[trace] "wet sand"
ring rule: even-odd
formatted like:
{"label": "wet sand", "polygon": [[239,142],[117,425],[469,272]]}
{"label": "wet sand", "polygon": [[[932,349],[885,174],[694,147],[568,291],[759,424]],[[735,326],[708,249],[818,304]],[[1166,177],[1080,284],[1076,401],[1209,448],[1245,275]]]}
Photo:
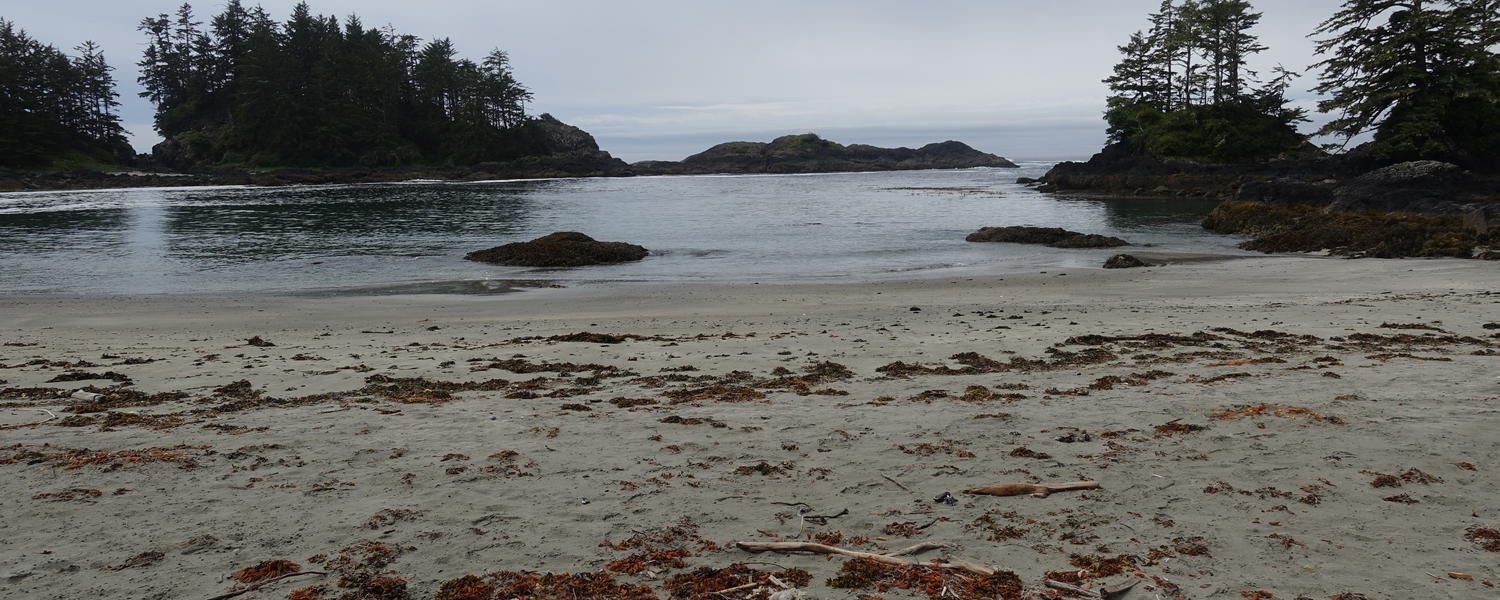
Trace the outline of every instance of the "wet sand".
{"label": "wet sand", "polygon": [[[9,598],[207,598],[243,587],[230,574],[275,558],[327,573],[279,580],[239,598],[310,598],[435,597],[444,582],[496,572],[608,573],[611,584],[646,585],[659,597],[723,597],[684,591],[683,581],[764,581],[748,571],[807,570],[810,598],[931,597],[922,589],[831,589],[849,558],[745,553],[732,542],[814,540],[879,554],[927,541],[952,545],[914,560],[947,556],[1014,573],[1034,598],[1048,576],[1093,585],[1141,579],[1123,598],[1364,597],[1476,598],[1494,594],[1500,508],[1493,475],[1500,458],[1500,269],[1483,261],[1273,257],[1114,271],[1078,270],[987,278],[824,285],[643,285],[524,290],[509,294],[330,297],[0,298],[0,425],[46,423],[0,430],[0,595]],[[1000,482],[1098,481],[1102,489],[1033,497],[968,496],[962,489]],[[938,578],[958,590],[974,578],[944,570]],[[728,593],[733,598],[766,598],[770,585]],[[104,395],[88,402],[67,395],[83,387]],[[740,564],[745,571],[693,571]]]}

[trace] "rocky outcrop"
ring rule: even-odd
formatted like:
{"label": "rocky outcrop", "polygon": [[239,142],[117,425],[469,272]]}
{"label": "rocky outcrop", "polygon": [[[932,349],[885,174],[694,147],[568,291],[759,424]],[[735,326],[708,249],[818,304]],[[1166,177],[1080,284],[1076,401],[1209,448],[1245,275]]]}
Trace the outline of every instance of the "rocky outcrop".
{"label": "rocky outcrop", "polygon": [[678,162],[666,161],[644,161],[631,164],[631,169],[638,174],[786,173],[944,169],[983,167],[1013,168],[1017,165],[1001,157],[979,151],[961,142],[951,141],[929,144],[919,148],[883,148],[860,144],[844,146],[809,133],[779,137],[769,143],[737,141],[720,144]]}
{"label": "rocky outcrop", "polygon": [[1125,246],[1130,243],[1116,237],[1081,233],[1058,228],[1052,228],[1025,226],[1010,226],[1006,227],[985,227],[965,237],[967,242],[1001,242],[1027,244],[1039,244],[1057,248],[1103,248]]}
{"label": "rocky outcrop", "polygon": [[1117,254],[1112,256],[1103,264],[1103,268],[1108,269],[1113,269],[1136,268],[1149,266],[1148,264],[1136,257],[1128,254]]}
{"label": "rocky outcrop", "polygon": [[511,243],[484,250],[472,252],[465,256],[466,260],[513,266],[538,267],[570,267],[638,261],[650,254],[643,246],[620,242],[600,242],[584,234],[576,232],[556,232],[530,241]]}
{"label": "rocky outcrop", "polygon": [[1203,223],[1204,228],[1221,233],[1252,236],[1239,247],[1262,252],[1328,252],[1341,256],[1384,258],[1415,257],[1445,257],[1468,258],[1491,252],[1494,241],[1490,235],[1477,233],[1467,228],[1460,217],[1452,215],[1420,215],[1405,213],[1380,214],[1331,210],[1327,207],[1293,204],[1276,205],[1262,203],[1233,201],[1220,204]]}
{"label": "rocky outcrop", "polygon": [[1291,158],[1263,163],[1245,164],[1216,164],[1153,155],[1139,145],[1128,143],[1116,143],[1108,146],[1085,162],[1064,162],[1057,165],[1041,178],[1044,191],[1075,190],[1114,195],[1192,197],[1229,199],[1245,184],[1275,180],[1317,181],[1351,176],[1358,171],[1354,161],[1338,158]]}

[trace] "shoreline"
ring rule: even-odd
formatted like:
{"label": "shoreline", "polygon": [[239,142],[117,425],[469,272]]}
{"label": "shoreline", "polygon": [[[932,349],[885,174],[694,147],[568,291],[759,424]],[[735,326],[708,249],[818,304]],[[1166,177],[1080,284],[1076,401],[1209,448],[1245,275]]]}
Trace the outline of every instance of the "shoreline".
{"label": "shoreline", "polygon": [[603,178],[771,176],[826,175],[915,171],[946,171],[984,169],[1013,171],[1022,167],[980,167],[873,168],[865,169],[774,173],[758,172],[650,173],[637,174],[633,171],[576,173],[552,170],[507,172],[463,171],[344,172],[336,173],[298,171],[236,172],[219,174],[102,172],[47,174],[25,174],[0,177],[0,197],[7,194],[84,191],[102,191],[147,189],[235,188],[242,187],[259,188],[399,184],[473,184]]}
{"label": "shoreline", "polygon": [[[1500,350],[1500,273],[1477,260],[1275,257],[1118,270],[1083,269],[989,277],[831,284],[647,284],[494,295],[180,298],[1,297],[0,426],[36,421],[49,409],[59,421],[3,431],[0,588],[8,598],[70,597],[125,587],[155,597],[208,597],[233,589],[230,572],[276,558],[346,575],[364,542],[395,550],[394,561],[372,569],[402,579],[412,598],[432,598],[444,581],[493,571],[604,572],[618,582],[655,587],[694,568],[769,561],[810,572],[814,597],[845,597],[825,585],[846,559],[745,553],[730,546],[736,540],[842,539],[836,545],[875,553],[926,541],[954,544],[950,556],[1014,573],[1033,591],[1048,572],[1075,572],[1090,561],[1121,558],[1120,571],[1095,582],[1143,578],[1136,594],[1199,599],[1264,589],[1286,598],[1352,593],[1441,598],[1473,598],[1500,570],[1466,531],[1500,527],[1489,474],[1500,462],[1497,364]],[[110,380],[48,381],[73,371],[124,376],[140,394],[183,393],[181,398],[103,400],[98,409],[27,388],[112,390]],[[963,488],[997,483],[1097,480],[1101,490],[1005,499],[961,494]],[[644,571],[623,572],[622,558],[667,543],[653,533],[671,530],[690,538],[684,568],[646,556]],[[260,598],[321,584],[336,594],[339,577],[311,576],[268,586]],[[1414,470],[1434,479],[1371,488],[1372,477]],[[807,504],[824,522],[802,519],[778,502]],[[1422,572],[1471,574],[1475,579],[1433,581]],[[600,545],[632,540],[645,545],[628,552]],[[893,588],[887,598],[922,598],[926,594]],[[956,506],[932,502],[944,490],[959,497]],[[1057,440],[1087,431],[1091,441]]]}

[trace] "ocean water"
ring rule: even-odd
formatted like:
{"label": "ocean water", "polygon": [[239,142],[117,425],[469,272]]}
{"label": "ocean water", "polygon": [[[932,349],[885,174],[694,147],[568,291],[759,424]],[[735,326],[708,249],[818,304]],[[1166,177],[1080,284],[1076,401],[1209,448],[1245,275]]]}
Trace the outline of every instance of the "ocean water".
{"label": "ocean water", "polygon": [[[655,177],[452,183],[442,182],[266,188],[166,188],[0,194],[0,293],[89,295],[476,292],[505,290],[515,283],[686,282],[803,282],[970,276],[1099,266],[1112,250],[1063,250],[1037,246],[965,243],[964,235],[982,226],[1038,225],[1119,236],[1155,251],[1240,254],[1234,238],[1209,233],[1197,226],[1214,202],[1176,199],[1107,199],[1041,194],[1013,182],[1017,177],[1042,175],[1052,163],[1028,162],[1019,169],[974,169],[841,174]],[[501,267],[462,260],[466,252],[564,230],[584,232],[598,239],[646,245],[653,255],[640,263],[554,270]]]}

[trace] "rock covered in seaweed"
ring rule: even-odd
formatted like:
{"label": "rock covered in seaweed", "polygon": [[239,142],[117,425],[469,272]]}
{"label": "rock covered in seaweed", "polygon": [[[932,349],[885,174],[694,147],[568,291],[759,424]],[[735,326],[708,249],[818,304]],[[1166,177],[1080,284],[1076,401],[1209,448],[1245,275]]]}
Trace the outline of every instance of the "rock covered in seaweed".
{"label": "rock covered in seaweed", "polygon": [[540,267],[570,267],[638,261],[649,255],[649,250],[641,246],[622,242],[602,242],[580,232],[556,232],[530,241],[510,243],[488,249],[467,253],[465,260],[513,266]]}
{"label": "rock covered in seaweed", "polygon": [[1147,263],[1132,255],[1128,254],[1117,254],[1112,256],[1104,263],[1103,268],[1110,269],[1135,268],[1149,266]]}
{"label": "rock covered in seaweed", "polygon": [[1028,244],[1040,244],[1058,248],[1099,248],[1116,247],[1130,245],[1126,241],[1116,237],[1093,234],[1086,234],[1053,227],[1009,226],[1005,227],[984,227],[964,238],[970,242],[1002,242]]}

